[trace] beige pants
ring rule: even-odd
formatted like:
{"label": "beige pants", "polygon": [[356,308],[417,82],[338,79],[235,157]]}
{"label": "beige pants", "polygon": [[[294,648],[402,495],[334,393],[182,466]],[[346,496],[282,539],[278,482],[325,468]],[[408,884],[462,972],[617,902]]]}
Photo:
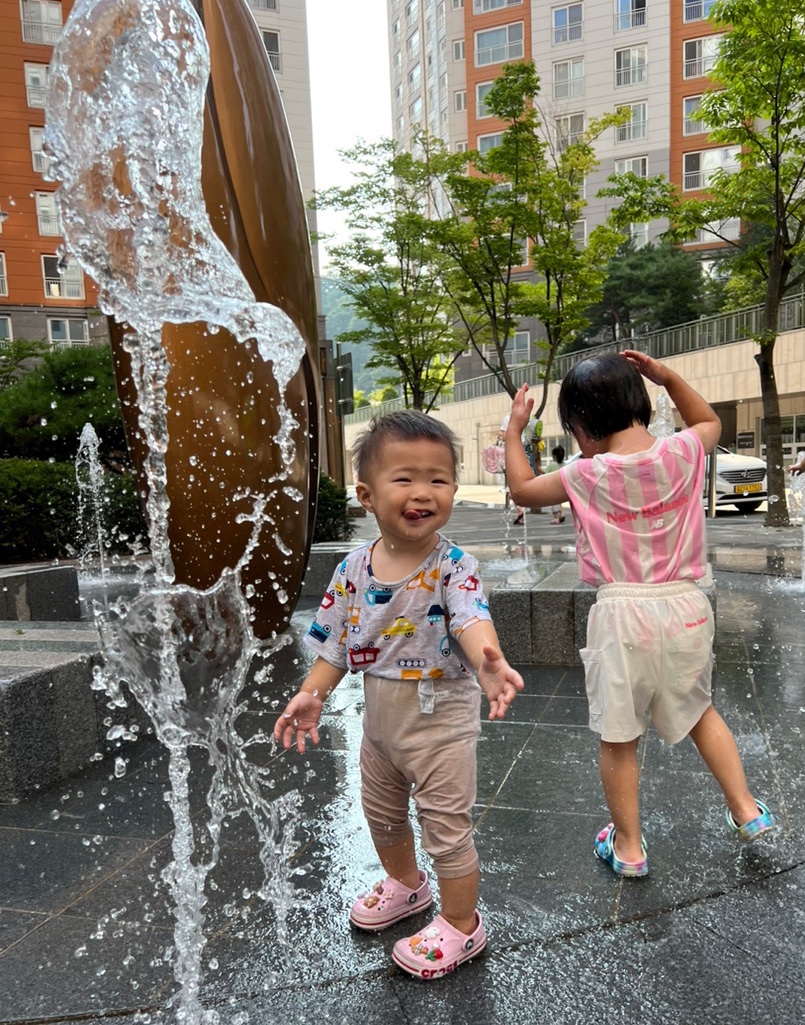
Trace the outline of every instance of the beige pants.
{"label": "beige pants", "polygon": [[432,714],[421,713],[417,684],[378,678],[364,674],[366,706],[360,760],[362,783],[362,804],[375,847],[395,846],[409,837],[409,798],[413,796],[421,829],[423,847],[432,858],[437,876],[444,878],[461,878],[479,867],[472,834],[472,810],[476,794],[476,749],[480,726],[480,686],[472,679],[434,681],[435,706]]}

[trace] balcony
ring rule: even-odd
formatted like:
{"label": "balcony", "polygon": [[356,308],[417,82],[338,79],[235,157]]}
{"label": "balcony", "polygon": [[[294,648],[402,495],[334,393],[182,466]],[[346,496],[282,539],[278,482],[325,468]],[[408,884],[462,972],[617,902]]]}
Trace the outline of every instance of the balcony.
{"label": "balcony", "polygon": [[516,60],[522,59],[524,53],[523,40],[518,40],[507,44],[475,50],[475,66],[479,67]]}
{"label": "balcony", "polygon": [[248,0],[248,3],[251,8],[258,11],[265,11],[276,12],[278,9],[278,0]]}
{"label": "balcony", "polygon": [[646,26],[646,9],[640,9],[638,10],[619,12],[614,15],[614,28],[615,32],[621,32]]}
{"label": "balcony", "polygon": [[58,40],[62,31],[62,24],[47,23],[42,20],[28,17],[22,20],[22,34],[23,42],[37,44],[54,45]]}
{"label": "balcony", "polygon": [[49,277],[45,277],[45,295],[49,298],[84,299],[84,289],[82,281],[68,280],[60,276],[55,278]]}
{"label": "balcony", "polygon": [[39,212],[37,216],[39,234],[43,236],[59,236],[63,234],[60,218],[58,214],[54,212]]}

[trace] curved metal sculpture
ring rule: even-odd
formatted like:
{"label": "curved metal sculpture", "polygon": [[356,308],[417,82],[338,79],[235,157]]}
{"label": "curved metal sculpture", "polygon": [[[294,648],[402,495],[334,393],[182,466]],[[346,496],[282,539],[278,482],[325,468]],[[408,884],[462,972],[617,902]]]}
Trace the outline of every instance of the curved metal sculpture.
{"label": "curved metal sculpture", "polygon": [[[321,401],[315,293],[306,212],[281,99],[261,37],[244,0],[194,0],[210,46],[211,73],[206,99],[201,183],[209,217],[216,233],[236,261],[257,300],[279,306],[295,324],[307,345],[302,362],[286,391],[286,404],[298,424],[292,435],[296,453],[281,486],[272,486],[270,538],[264,535],[240,574],[252,607],[254,633],[263,639],[285,628],[298,598],[310,548],[317,496]],[[212,586],[226,569],[239,563],[251,538],[252,524],[235,520],[247,507],[234,504],[232,496],[264,493],[284,470],[281,450],[275,439],[279,429],[279,391],[272,369],[261,357],[254,342],[242,343],[223,328],[211,334],[204,323],[164,325],[161,338],[171,367],[167,383],[169,445],[166,458],[170,552],[177,582],[201,589]],[[141,472],[148,450],[140,432],[130,359],[121,341],[126,329],[110,317],[110,331],[126,431],[135,464]]]}

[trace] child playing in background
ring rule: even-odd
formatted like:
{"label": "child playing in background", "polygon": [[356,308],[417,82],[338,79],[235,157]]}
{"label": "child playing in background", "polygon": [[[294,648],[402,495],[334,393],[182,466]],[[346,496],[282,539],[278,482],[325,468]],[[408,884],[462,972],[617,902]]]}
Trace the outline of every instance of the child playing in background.
{"label": "child playing in background", "polygon": [[380,538],[352,552],[338,568],[304,642],[319,655],[303,684],[275,725],[274,737],[304,753],[306,733],[316,744],[323,703],[349,669],[364,672],[365,714],[360,760],[362,805],[386,878],[356,900],[349,914],[353,925],[377,932],[430,906],[432,896],[427,874],[418,867],[408,812],[409,796],[413,796],[421,826],[422,844],[433,860],[441,897],[441,912],[429,926],[394,944],[393,960],[408,973],[429,979],[444,975],[482,950],[487,939],[477,904],[479,873],[470,817],[476,794],[476,747],[480,726],[480,693],[487,695],[490,721],[502,717],[524,682],[502,656],[474,560],[439,533],[449,520],[457,487],[457,441],[449,428],[419,411],[403,411],[375,419],[357,441],[354,453],[357,498],[376,517]]}
{"label": "child playing in background", "polygon": [[[554,472],[561,468],[564,462],[565,456],[565,450],[563,446],[557,445],[552,450],[552,460],[547,466],[545,470],[545,474]],[[565,521],[562,503],[551,506],[552,516],[551,525],[557,525]]]}
{"label": "child playing in background", "polygon": [[[672,745],[689,735],[725,795],[727,823],[742,841],[750,842],[774,826],[770,810],[749,793],[735,739],[711,703],[713,616],[708,600],[695,583],[705,575],[706,557],[702,495],[705,455],[714,449],[720,434],[720,420],[707,402],[676,373],[643,353],[629,350],[619,355],[594,356],[576,364],[562,381],[558,403],[561,424],[576,438],[584,457],[549,475],[534,478],[519,439],[532,407],[525,385],[514,398],[506,440],[507,477],[515,502],[538,506],[569,500],[577,532],[577,560],[581,579],[599,588],[589,619],[586,649],[582,649],[591,728],[600,735],[600,774],[612,820],[595,839],[594,853],[621,876],[642,876],[648,873],[647,849],[640,828],[637,746],[650,721],[663,739]],[[666,390],[688,428],[668,438],[656,439],[647,431],[652,411],[643,376]]]}

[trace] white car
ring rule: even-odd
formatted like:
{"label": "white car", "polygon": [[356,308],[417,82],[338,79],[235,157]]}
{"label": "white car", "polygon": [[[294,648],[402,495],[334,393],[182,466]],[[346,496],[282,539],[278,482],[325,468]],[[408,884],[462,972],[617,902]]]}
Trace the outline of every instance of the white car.
{"label": "white car", "polygon": [[[756,457],[734,454],[722,446],[718,446],[716,452],[716,507],[732,505],[745,512],[755,512],[767,498],[766,462]],[[703,501],[707,500],[708,479],[706,474]],[[571,462],[581,457],[581,453],[576,453],[565,462]]]}
{"label": "white car", "polygon": [[[755,512],[767,497],[767,469],[765,461],[756,457],[730,453],[728,449],[718,445],[716,452],[716,506],[733,505],[745,512]],[[707,486],[705,480],[705,497]]]}

